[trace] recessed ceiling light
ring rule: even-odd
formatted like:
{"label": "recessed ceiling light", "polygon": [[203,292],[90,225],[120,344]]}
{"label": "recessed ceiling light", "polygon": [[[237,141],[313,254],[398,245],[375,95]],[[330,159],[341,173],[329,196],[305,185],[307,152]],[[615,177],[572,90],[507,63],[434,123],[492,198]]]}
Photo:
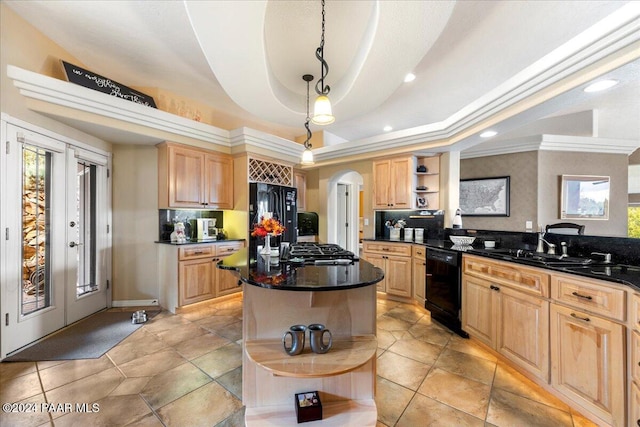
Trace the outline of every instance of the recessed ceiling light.
{"label": "recessed ceiling light", "polygon": [[392,130],[393,128],[390,126],[388,125],[386,126],[382,129],[386,132],[388,132]]}
{"label": "recessed ceiling light", "polygon": [[482,133],[480,135],[481,138],[489,138],[494,136],[498,134],[496,133],[498,132],[490,130]]}
{"label": "recessed ceiling light", "polygon": [[618,84],[618,81],[609,79],[610,80],[602,80],[594,83],[588,86],[584,89],[584,92],[595,92],[604,90],[612,87]]}
{"label": "recessed ceiling light", "polygon": [[408,83],[414,80],[415,80],[416,76],[412,73],[409,73],[405,76],[404,81],[406,83]]}

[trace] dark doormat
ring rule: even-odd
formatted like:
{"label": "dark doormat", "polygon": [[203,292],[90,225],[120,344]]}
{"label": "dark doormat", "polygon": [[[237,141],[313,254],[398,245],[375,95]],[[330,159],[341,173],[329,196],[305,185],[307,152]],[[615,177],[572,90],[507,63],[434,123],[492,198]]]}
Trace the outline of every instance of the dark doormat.
{"label": "dark doormat", "polygon": [[[142,326],[142,323],[133,324],[131,318],[133,313],[121,311],[104,311],[92,315],[48,336],[35,344],[4,359],[5,362],[43,361],[99,358],[125,338]],[[147,319],[151,318],[160,311],[155,312],[147,312]]]}

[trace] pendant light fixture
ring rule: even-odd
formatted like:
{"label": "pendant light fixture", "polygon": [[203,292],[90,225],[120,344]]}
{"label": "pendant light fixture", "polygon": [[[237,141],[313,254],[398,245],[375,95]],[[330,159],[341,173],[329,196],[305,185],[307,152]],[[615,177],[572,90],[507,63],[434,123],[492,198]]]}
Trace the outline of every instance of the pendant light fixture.
{"label": "pendant light fixture", "polygon": [[304,144],[305,149],[302,154],[301,163],[303,165],[313,165],[314,161],[313,154],[311,150],[312,144],[311,146],[310,140],[312,136],[309,126],[310,121],[309,110],[309,88],[310,82],[314,79],[314,75],[306,74],[302,76],[303,80],[307,83],[307,89],[306,112],[306,117],[305,126],[307,134]]}
{"label": "pendant light fixture", "polygon": [[320,78],[316,84],[315,90],[318,95],[314,105],[314,114],[311,120],[314,124],[321,125],[327,125],[332,123],[336,120],[332,113],[332,107],[328,95],[330,91],[330,87],[328,85],[324,86],[324,80],[328,74],[329,68],[327,63],[324,59],[325,23],[325,0],[322,0],[322,30],[320,46],[316,50],[316,56],[321,64],[321,71]]}

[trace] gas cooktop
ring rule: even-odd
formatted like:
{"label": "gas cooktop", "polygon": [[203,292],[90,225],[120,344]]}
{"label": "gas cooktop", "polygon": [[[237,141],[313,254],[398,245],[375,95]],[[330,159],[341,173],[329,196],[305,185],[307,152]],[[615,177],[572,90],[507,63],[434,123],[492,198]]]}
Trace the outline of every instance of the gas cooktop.
{"label": "gas cooktop", "polygon": [[353,252],[345,250],[337,244],[328,244],[310,243],[306,243],[296,243],[290,245],[286,260],[293,262],[302,262],[306,263],[322,261],[332,261],[351,262],[359,260]]}

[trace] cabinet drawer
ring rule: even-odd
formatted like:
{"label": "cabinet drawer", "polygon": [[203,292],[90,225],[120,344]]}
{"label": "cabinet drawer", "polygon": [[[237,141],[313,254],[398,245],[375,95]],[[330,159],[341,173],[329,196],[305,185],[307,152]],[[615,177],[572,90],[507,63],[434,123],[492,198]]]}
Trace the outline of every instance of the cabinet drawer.
{"label": "cabinet drawer", "polygon": [[365,242],[363,246],[363,251],[368,252],[381,254],[388,255],[411,256],[412,252],[412,244],[391,244],[387,243]]}
{"label": "cabinet drawer", "polygon": [[181,247],[179,249],[179,260],[185,260],[202,258],[209,257],[215,255],[215,246],[212,244],[199,244],[197,245]]}
{"label": "cabinet drawer", "polygon": [[551,282],[552,292],[552,298],[565,304],[570,305],[579,309],[588,311],[621,321],[626,320],[626,313],[625,306],[626,302],[625,295],[625,290],[609,286],[600,281],[578,278],[574,276],[554,275]]}
{"label": "cabinet drawer", "polygon": [[412,250],[412,254],[413,258],[422,260],[426,260],[426,247],[419,245],[413,245]]}
{"label": "cabinet drawer", "polygon": [[491,261],[481,257],[477,257],[466,254],[463,258],[463,273],[485,279],[493,282],[507,285],[545,297],[549,297],[549,274],[537,269],[524,267],[516,264],[496,261]]}
{"label": "cabinet drawer", "polygon": [[232,254],[244,247],[243,242],[226,242],[224,243],[219,243],[215,245],[215,251],[216,251],[215,255],[219,256],[223,256]]}

